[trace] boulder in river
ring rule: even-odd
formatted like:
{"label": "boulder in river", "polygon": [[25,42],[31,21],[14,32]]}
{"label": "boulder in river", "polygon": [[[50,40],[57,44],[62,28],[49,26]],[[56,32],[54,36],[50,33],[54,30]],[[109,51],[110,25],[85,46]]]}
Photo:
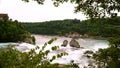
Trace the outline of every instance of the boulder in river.
{"label": "boulder in river", "polygon": [[80,46],[78,42],[74,39],[72,39],[69,44],[72,48],[73,47],[80,48]]}
{"label": "boulder in river", "polygon": [[32,44],[33,42],[31,38],[28,38],[24,39],[24,42]]}
{"label": "boulder in river", "polygon": [[62,45],[60,45],[66,47],[68,43],[68,41],[66,40],[64,40]]}

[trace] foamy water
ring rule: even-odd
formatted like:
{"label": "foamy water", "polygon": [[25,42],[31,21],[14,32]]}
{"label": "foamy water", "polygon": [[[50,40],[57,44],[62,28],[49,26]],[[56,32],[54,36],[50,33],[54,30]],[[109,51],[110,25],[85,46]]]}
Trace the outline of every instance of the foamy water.
{"label": "foamy water", "polygon": [[[51,51],[49,55],[48,54],[48,58],[51,58],[52,56],[62,52],[66,52],[69,54],[65,56],[64,56],[61,58],[59,58],[53,61],[52,63],[68,64],[70,64],[71,60],[74,60],[74,63],[78,64],[80,68],[84,68],[83,67],[88,65],[90,60],[83,56],[84,55],[83,53],[87,50],[97,51],[99,48],[107,48],[109,43],[107,41],[103,40],[86,39],[77,39],[77,40],[82,48],[73,48],[69,46],[69,44],[66,46],[68,47],[61,47],[61,43],[62,44],[64,40],[68,40],[68,43],[70,42],[71,38],[64,37],[52,36],[38,35],[34,35],[36,39],[36,45],[40,46],[41,47],[43,46],[45,42],[47,42],[52,38],[56,38],[58,39],[51,44],[47,46],[45,50],[50,50],[52,46],[59,46],[60,48],[56,51]],[[26,52],[33,48],[35,48],[35,45],[30,44],[26,43],[23,43],[19,44],[19,46],[16,46],[17,49],[21,51]]]}

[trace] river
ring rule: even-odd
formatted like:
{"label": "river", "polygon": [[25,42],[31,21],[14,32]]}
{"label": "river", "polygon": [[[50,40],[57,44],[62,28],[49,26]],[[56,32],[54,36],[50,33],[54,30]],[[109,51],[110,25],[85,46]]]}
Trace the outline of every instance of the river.
{"label": "river", "polygon": [[[83,48],[78,48],[76,49],[69,46],[69,44],[66,46],[68,47],[61,47],[61,43],[62,44],[64,40],[68,40],[68,43],[69,43],[72,38],[64,37],[55,36],[39,35],[32,35],[35,36],[36,40],[36,45],[40,46],[40,47],[44,45],[44,43],[49,41],[49,40],[53,38],[57,38],[58,39],[51,44],[46,47],[45,50],[51,50],[51,47],[57,45],[55,46],[59,46],[59,49],[56,51],[51,51],[49,55],[48,54],[48,58],[51,58],[52,56],[62,52],[67,52],[68,54],[68,55],[61,57],[63,58],[58,58],[51,63],[69,64],[70,64],[71,60],[74,60],[74,63],[78,64],[80,68],[84,68],[83,67],[88,65],[90,61],[90,60],[83,56],[84,55],[83,53],[87,50],[97,51],[99,48],[107,48],[109,43],[108,41],[104,40],[88,39],[84,39],[80,38],[75,40],[78,41],[80,45],[80,47],[81,47]],[[26,52],[30,50],[31,48],[35,48],[35,45],[30,44],[26,43],[20,43],[19,46],[16,46],[17,49],[21,51]]]}
{"label": "river", "polygon": [[[86,39],[78,38],[80,39],[76,39],[79,43],[81,47],[85,48],[86,49],[91,49],[96,51],[97,50],[100,48],[104,48],[108,47],[109,42],[105,40],[101,40],[91,39]],[[39,35],[34,35],[36,39],[36,44],[38,45],[42,45],[46,42],[47,42],[52,38],[57,38],[57,40],[53,42],[51,46],[50,47],[54,45],[56,45],[60,46],[63,42],[64,40],[68,40],[68,43],[69,43],[72,38],[65,37],[55,36]],[[70,47],[69,44],[66,46],[69,47]],[[48,48],[49,48],[49,47],[48,46]]]}
{"label": "river", "polygon": [[70,64],[71,60],[74,60],[74,63],[78,64],[80,68],[84,68],[83,67],[88,65],[90,61],[90,59],[89,61],[86,57],[82,56],[85,55],[83,53],[87,50],[97,51],[99,48],[107,48],[109,43],[108,41],[104,40],[89,39],[81,39],[83,38],[76,39],[79,43],[81,48],[75,49],[69,46],[69,44],[66,46],[68,47],[61,47],[61,43],[62,44],[64,40],[68,40],[68,43],[69,43],[72,38],[65,37],[53,36],[39,35],[34,35],[36,39],[36,44],[42,46],[43,46],[44,43],[48,41],[52,38],[57,38],[57,40],[52,43],[52,44],[47,46],[46,50],[49,49],[51,49],[52,46],[56,45],[60,47],[59,50],[58,50],[55,52],[51,52],[48,56],[50,59],[51,57],[52,56],[59,53],[60,52],[64,52],[64,51],[68,53],[68,55],[66,56],[61,57],[63,58],[59,58],[53,61],[52,63],[68,64]]}

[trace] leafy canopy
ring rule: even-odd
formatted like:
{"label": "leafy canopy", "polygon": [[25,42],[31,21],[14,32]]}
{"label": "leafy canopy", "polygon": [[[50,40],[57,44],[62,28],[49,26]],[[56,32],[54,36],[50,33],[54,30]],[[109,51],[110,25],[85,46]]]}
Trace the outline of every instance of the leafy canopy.
{"label": "leafy canopy", "polygon": [[[64,3],[65,2],[69,2],[73,4],[76,4],[75,8],[75,12],[80,12],[80,11],[84,13],[84,14],[90,18],[99,18],[112,17],[117,16],[117,13],[114,12],[119,12],[120,10],[120,0],[52,0],[54,5],[56,6],[60,6],[59,5]],[[46,0],[32,0],[35,1],[39,4],[44,4],[44,1]],[[22,1],[28,2],[31,0],[23,0]]]}
{"label": "leafy canopy", "polygon": [[0,42],[19,42],[17,41],[23,42],[24,41],[25,42],[29,40],[31,40],[30,43],[32,43],[34,41],[35,44],[35,38],[31,36],[31,35],[24,27],[24,25],[23,25],[19,22],[17,20],[13,21],[12,20],[11,18],[10,20],[7,14],[6,17],[5,15],[1,21],[0,19]]}

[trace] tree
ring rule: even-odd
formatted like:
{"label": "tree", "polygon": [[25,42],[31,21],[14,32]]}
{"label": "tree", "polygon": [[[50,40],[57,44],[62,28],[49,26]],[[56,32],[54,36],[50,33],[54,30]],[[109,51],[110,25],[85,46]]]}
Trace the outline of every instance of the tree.
{"label": "tree", "polygon": [[[113,17],[117,16],[117,12],[116,14],[115,11],[119,12],[120,10],[120,0],[52,0],[54,5],[56,6],[60,6],[59,5],[64,3],[65,2],[69,2],[73,4],[76,4],[75,8],[75,12],[80,12],[80,11],[84,13],[84,14],[90,18],[102,18],[109,17]],[[44,1],[46,0],[33,0],[35,1],[39,4],[44,4]],[[22,1],[28,2],[31,0],[23,0]]]}
{"label": "tree", "polygon": [[94,60],[95,58],[96,64],[98,67],[99,68],[119,68],[120,62],[119,57],[120,59],[120,51],[119,53],[120,49],[120,48],[117,48],[113,46],[110,47],[106,49],[101,49],[94,54],[93,55]]}
{"label": "tree", "polygon": [[24,42],[28,41],[30,43],[34,43],[35,41],[35,39],[31,37],[31,35],[24,27],[24,25],[23,25],[19,22],[16,20],[14,21],[10,20],[8,15],[7,15],[2,18],[4,19],[0,21],[0,42]]}

